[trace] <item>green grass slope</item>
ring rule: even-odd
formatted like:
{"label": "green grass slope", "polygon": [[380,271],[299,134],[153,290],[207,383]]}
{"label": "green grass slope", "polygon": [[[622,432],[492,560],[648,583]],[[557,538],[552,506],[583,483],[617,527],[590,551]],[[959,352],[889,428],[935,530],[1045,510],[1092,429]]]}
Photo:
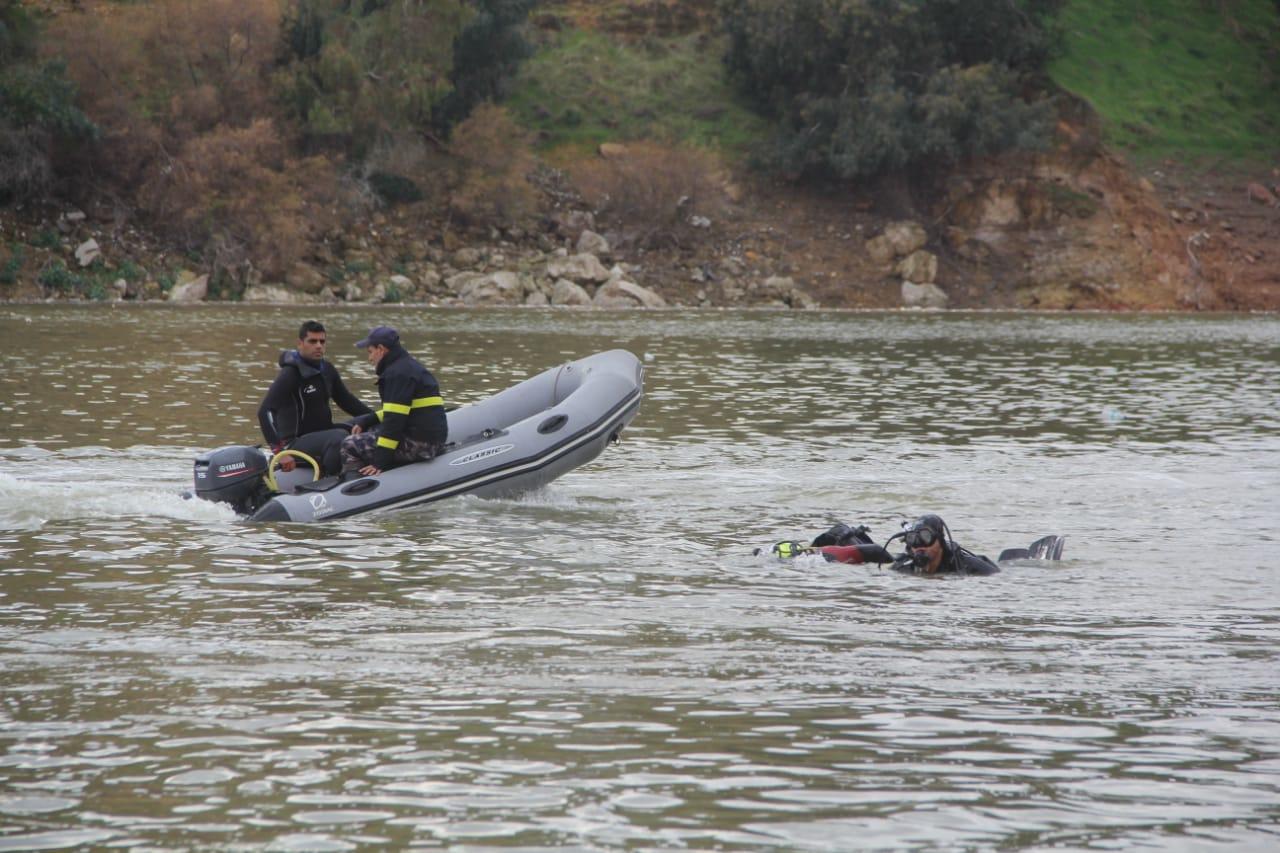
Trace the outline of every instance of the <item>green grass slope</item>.
{"label": "green grass slope", "polygon": [[1231,160],[1260,160],[1280,154],[1280,7],[1272,0],[1066,0],[1058,19],[1065,38],[1064,55],[1053,63],[1049,73],[1058,84],[1089,101],[1102,117],[1107,141],[1141,161],[1172,156],[1207,157]]}
{"label": "green grass slope", "polygon": [[[1102,119],[1107,142],[1143,162],[1170,156],[1254,162],[1280,156],[1280,4],[1271,0],[1065,0],[1057,19],[1064,36],[1063,53],[1048,69],[1054,82],[1091,103]],[[731,160],[739,159],[769,131],[766,123],[733,95],[722,66],[723,44],[715,32],[706,30],[669,36],[627,34],[611,31],[603,18],[583,24],[574,3],[552,3],[549,8],[564,12],[564,28],[539,33],[538,50],[522,69],[506,104],[520,122],[538,133],[539,148],[552,159],[577,157],[602,142],[645,139],[694,144],[717,150]],[[613,2],[594,8],[597,12],[628,4]],[[704,16],[702,26],[714,29],[714,16]]]}
{"label": "green grass slope", "polygon": [[725,77],[722,61],[723,49],[716,37],[705,33],[626,40],[601,32],[570,28],[550,35],[521,71],[506,104],[522,124],[537,132],[542,151],[573,156],[602,142],[647,139],[718,149],[732,157],[740,153],[763,132],[764,122],[736,101]]}

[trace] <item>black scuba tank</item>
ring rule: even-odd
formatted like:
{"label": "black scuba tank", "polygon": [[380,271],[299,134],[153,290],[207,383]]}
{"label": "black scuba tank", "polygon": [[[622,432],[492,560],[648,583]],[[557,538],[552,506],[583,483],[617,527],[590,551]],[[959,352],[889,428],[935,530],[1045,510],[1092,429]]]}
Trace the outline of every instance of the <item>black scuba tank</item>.
{"label": "black scuba tank", "polygon": [[270,492],[263,478],[267,471],[268,460],[260,450],[254,447],[232,445],[205,452],[196,457],[194,465],[194,490],[197,497],[208,501],[227,503],[238,513],[249,515],[270,498]]}

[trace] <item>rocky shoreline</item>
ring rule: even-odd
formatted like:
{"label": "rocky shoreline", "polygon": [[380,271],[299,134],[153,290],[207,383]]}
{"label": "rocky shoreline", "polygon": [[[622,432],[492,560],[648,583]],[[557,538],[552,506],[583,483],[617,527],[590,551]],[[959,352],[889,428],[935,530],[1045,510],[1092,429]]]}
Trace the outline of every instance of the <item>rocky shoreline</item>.
{"label": "rocky shoreline", "polygon": [[244,302],[254,304],[416,304],[440,306],[516,306],[616,309],[766,307],[791,310],[929,308],[1061,310],[1275,311],[1280,303],[1280,208],[1237,190],[1245,185],[1236,173],[1190,181],[1162,171],[1153,175],[1159,186],[1106,155],[1075,163],[1061,153],[1037,159],[986,164],[952,181],[947,196],[934,200],[929,218],[891,219],[876,215],[867,197],[754,184],[716,220],[699,222],[695,239],[660,250],[638,250],[583,209],[555,209],[531,230],[459,232],[408,207],[377,210],[348,230],[323,235],[304,259],[271,280],[248,264],[210,275],[199,261],[179,253],[106,210],[0,211],[0,301]]}
{"label": "rocky shoreline", "polygon": [[[415,234],[414,228],[380,218],[362,232],[336,235],[310,263],[298,263],[280,282],[267,282],[251,268],[244,271],[241,291],[217,293],[208,273],[200,273],[146,250],[139,234],[129,230],[123,240],[89,226],[85,213],[72,209],[56,217],[57,242],[48,239],[49,226],[36,229],[36,242],[45,244],[34,279],[0,290],[0,299],[7,302],[120,301],[183,304],[229,301],[257,304],[415,304],[452,307],[511,306],[612,309],[686,307],[760,307],[811,310],[825,306],[786,271],[791,266],[751,250],[706,252],[715,262],[679,260],[652,254],[639,264],[617,258],[606,237],[590,229],[590,216],[579,213],[559,219],[547,232],[448,248],[458,238],[429,240]],[[864,242],[868,261],[900,281],[900,302],[877,307],[947,308],[949,295],[935,283],[939,257],[925,249],[928,234],[918,221],[889,222],[880,234]],[[658,278],[656,286],[639,283]]]}
{"label": "rocky shoreline", "polygon": [[[59,269],[57,276],[39,274],[0,290],[0,298],[7,302],[118,301],[190,304],[211,301],[231,301],[255,304],[418,304],[455,307],[516,306],[614,309],[712,306],[705,287],[672,299],[635,281],[646,272],[644,266],[614,259],[606,237],[582,227],[568,246],[556,246],[548,235],[536,235],[534,247],[505,239],[448,250],[442,244],[413,236],[407,227],[382,223],[371,226],[368,234],[341,235],[319,263],[298,263],[282,281],[270,282],[248,269],[242,290],[232,295],[215,293],[208,274],[171,264],[164,255],[153,257],[147,267],[132,258],[147,252],[130,251],[127,260],[112,259],[117,241],[85,227],[86,215],[74,210],[58,216],[57,226],[62,238],[45,248],[42,270]],[[771,275],[744,280],[728,292],[736,303],[784,308],[816,309],[820,305],[789,277]]]}

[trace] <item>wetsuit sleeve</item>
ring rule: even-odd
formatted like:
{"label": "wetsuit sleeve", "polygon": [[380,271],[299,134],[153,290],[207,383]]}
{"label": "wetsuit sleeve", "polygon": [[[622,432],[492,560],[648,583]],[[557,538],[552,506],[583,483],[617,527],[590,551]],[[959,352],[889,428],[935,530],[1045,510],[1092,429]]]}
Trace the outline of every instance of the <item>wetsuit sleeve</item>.
{"label": "wetsuit sleeve", "polygon": [[958,556],[958,561],[964,573],[975,575],[992,575],[1000,572],[999,567],[988,558],[962,549]]}
{"label": "wetsuit sleeve", "polygon": [[375,452],[374,463],[379,469],[386,470],[394,464],[394,453],[406,431],[416,385],[412,377],[401,375],[384,375],[382,391],[382,422]]}
{"label": "wetsuit sleeve", "polygon": [[290,428],[286,425],[281,425],[278,421],[276,413],[286,407],[290,402],[298,387],[298,371],[288,368],[282,368],[272,383],[258,410],[258,419],[263,436],[269,446],[274,450],[280,450],[286,437],[281,435],[281,428]]}
{"label": "wetsuit sleeve", "polygon": [[881,564],[894,562],[894,558],[881,546],[874,544],[855,544],[853,545],[832,545],[822,546],[818,548],[828,562],[835,562],[851,564],[874,563]]}
{"label": "wetsuit sleeve", "polygon": [[373,416],[374,412],[347,388],[337,371],[333,368],[332,377],[331,397],[343,411],[354,417],[367,416]]}

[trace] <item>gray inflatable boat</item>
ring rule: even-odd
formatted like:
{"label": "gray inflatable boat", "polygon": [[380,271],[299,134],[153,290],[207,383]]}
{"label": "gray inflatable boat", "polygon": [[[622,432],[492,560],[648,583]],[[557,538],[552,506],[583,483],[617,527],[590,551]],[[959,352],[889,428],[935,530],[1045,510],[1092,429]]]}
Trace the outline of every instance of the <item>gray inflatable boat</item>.
{"label": "gray inflatable boat", "polygon": [[268,474],[269,459],[260,448],[231,446],[201,454],[195,461],[195,495],[200,498],[228,503],[255,521],[309,522],[342,518],[373,511],[405,508],[464,494],[486,497],[510,497],[538,488],[597,457],[638,413],[642,396],[643,367],[635,356],[622,349],[589,356],[548,370],[480,402],[448,412],[449,442],[442,454],[431,460],[399,467],[375,476],[328,477],[314,481],[311,466],[299,463],[293,472]]}

